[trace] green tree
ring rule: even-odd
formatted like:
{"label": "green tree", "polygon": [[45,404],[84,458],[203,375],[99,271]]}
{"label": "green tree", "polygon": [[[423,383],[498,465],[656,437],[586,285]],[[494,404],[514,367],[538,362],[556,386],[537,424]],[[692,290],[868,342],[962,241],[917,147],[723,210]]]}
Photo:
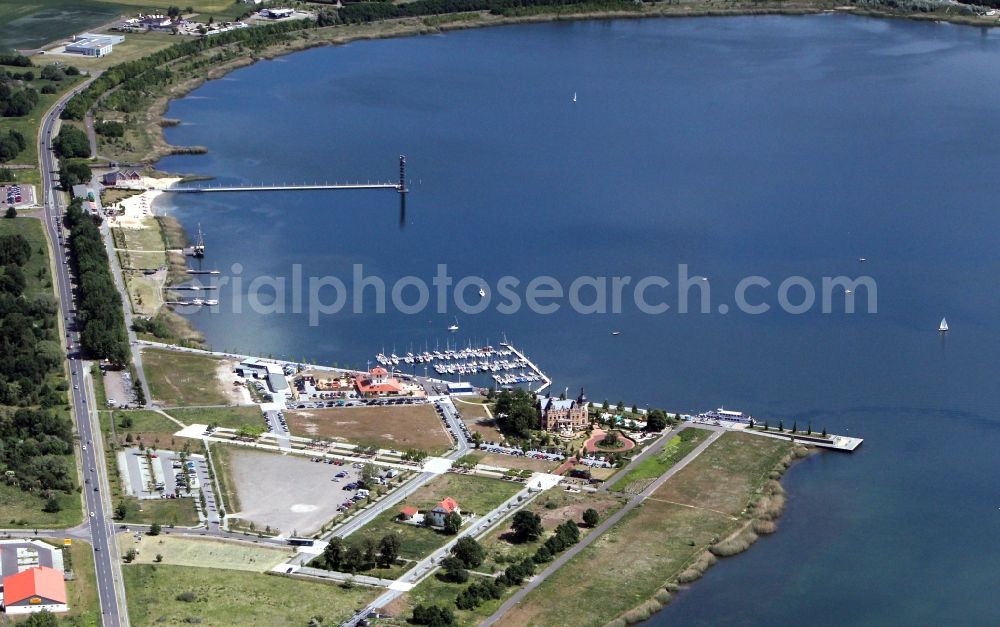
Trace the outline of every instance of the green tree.
{"label": "green tree", "polygon": [[534,541],[541,536],[544,530],[541,524],[541,519],[538,514],[525,510],[521,510],[516,512],[512,520],[512,527],[515,541],[520,542]]}
{"label": "green tree", "polygon": [[473,433],[472,437],[472,441],[476,449],[480,448],[483,441],[483,437],[481,433],[477,431]]}
{"label": "green tree", "polygon": [[655,432],[662,431],[667,428],[668,422],[667,416],[661,409],[653,409],[646,415],[646,430]]}
{"label": "green tree", "polygon": [[153,522],[149,528],[148,535],[152,536],[156,536],[160,534],[161,530],[161,525],[157,522]]}
{"label": "green tree", "polygon": [[13,205],[9,205],[5,213],[5,218],[12,219],[17,217],[17,210]]}
{"label": "green tree", "polygon": [[401,543],[399,537],[393,532],[382,537],[378,545],[378,553],[379,551],[378,561],[379,565],[384,568],[389,568],[395,563],[399,555],[401,547]]}
{"label": "green tree", "polygon": [[115,508],[114,513],[114,517],[119,520],[123,520],[127,516],[128,510],[126,503],[123,501],[119,501]]}
{"label": "green tree", "polygon": [[154,559],[154,562],[159,563],[163,562],[163,558],[162,554],[157,553]]}
{"label": "green tree", "polygon": [[485,549],[473,538],[467,536],[459,539],[451,549],[451,553],[467,568],[475,568],[482,564],[486,556]]}
{"label": "green tree", "polygon": [[518,388],[512,391],[504,390],[498,395],[495,411],[497,418],[497,425],[504,434],[520,438],[529,438],[531,430],[539,428],[539,416],[534,397],[525,390]]}
{"label": "green tree", "polygon": [[457,512],[452,511],[446,515],[443,522],[443,529],[445,534],[450,535],[456,535],[460,530],[462,523],[462,516]]}
{"label": "green tree", "polygon": [[593,508],[589,508],[584,511],[582,517],[583,521],[587,526],[591,528],[595,527],[598,523],[599,519],[599,515],[597,511]]}
{"label": "green tree", "polygon": [[[325,547],[323,555],[328,568],[335,570],[339,570],[345,554],[345,549],[344,540],[340,537],[333,537]],[[271,533],[267,529],[266,533]]]}
{"label": "green tree", "polygon": [[61,511],[61,507],[57,499],[51,496],[46,502],[43,507],[43,511],[49,513],[56,513]]}

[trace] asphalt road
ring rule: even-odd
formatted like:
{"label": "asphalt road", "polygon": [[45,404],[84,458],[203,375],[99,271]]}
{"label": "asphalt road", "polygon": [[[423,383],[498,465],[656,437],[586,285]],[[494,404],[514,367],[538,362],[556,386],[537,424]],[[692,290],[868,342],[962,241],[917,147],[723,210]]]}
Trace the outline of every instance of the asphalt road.
{"label": "asphalt road", "polygon": [[94,415],[92,387],[86,362],[82,359],[79,343],[79,330],[76,326],[75,309],[65,246],[65,233],[61,226],[62,200],[56,188],[57,166],[52,149],[53,130],[66,100],[86,86],[88,81],[65,96],[49,110],[42,122],[39,151],[42,177],[43,219],[51,243],[60,310],[67,334],[68,358],[72,384],[70,392],[71,402],[81,449],[79,453],[85,480],[83,491],[86,510],[85,514],[94,550],[97,589],[102,613],[102,624],[109,627],[128,625],[128,621],[118,548],[114,540],[113,523],[110,513],[110,493],[104,460],[101,433]]}

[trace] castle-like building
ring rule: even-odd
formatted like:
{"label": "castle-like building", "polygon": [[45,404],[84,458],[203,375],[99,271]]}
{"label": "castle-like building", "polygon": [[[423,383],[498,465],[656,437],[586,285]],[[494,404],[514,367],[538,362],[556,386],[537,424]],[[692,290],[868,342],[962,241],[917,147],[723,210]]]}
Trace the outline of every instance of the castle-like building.
{"label": "castle-like building", "polygon": [[548,396],[539,398],[539,403],[538,407],[540,416],[541,426],[543,430],[555,432],[560,431],[578,431],[586,429],[589,425],[588,402],[582,387],[578,399],[559,399]]}

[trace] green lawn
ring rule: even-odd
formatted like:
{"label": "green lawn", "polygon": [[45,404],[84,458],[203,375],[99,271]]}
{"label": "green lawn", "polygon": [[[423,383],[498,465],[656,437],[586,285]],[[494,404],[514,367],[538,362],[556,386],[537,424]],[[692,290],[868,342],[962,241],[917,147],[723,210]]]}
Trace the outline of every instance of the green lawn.
{"label": "green lawn", "polygon": [[[402,503],[400,507],[412,505],[423,511],[431,508],[449,495],[457,501],[463,514],[470,512],[485,514],[518,492],[522,485],[489,478],[449,473],[440,476],[422,487]],[[401,556],[408,559],[420,559],[444,544],[452,537],[428,528],[395,522],[399,508],[394,508],[381,514],[359,531],[359,535],[373,537],[376,541],[389,533],[396,533],[401,541]]]}
{"label": "green lawn", "polygon": [[[53,514],[41,511],[47,500],[38,495],[25,492],[16,487],[0,482],[0,526],[7,527],[34,528],[59,528],[70,527],[80,523],[82,519],[80,495],[75,491],[70,494],[60,493],[55,494],[62,510]],[[70,466],[74,465],[74,459],[71,455],[65,457],[65,463]]]}
{"label": "green lawn", "polygon": [[628,490],[629,484],[639,481],[648,481],[659,477],[681,459],[689,453],[708,437],[711,432],[703,429],[688,428],[671,438],[658,453],[641,461],[615,483],[615,488],[621,490]]}
{"label": "green lawn", "polygon": [[166,405],[181,406],[214,405],[227,405],[227,400],[216,374],[216,369],[219,363],[218,359],[200,355],[163,350],[144,349],[142,353],[144,368],[153,398]]}
{"label": "green lawn", "polygon": [[135,5],[131,10],[124,6],[91,0],[4,0],[0,5],[0,49],[26,49],[37,48],[54,41],[108,22],[118,16],[141,10]]}
{"label": "green lawn", "polygon": [[[313,616],[323,616],[323,625],[336,625],[348,618],[356,608],[364,606],[378,595],[382,590],[359,586],[348,590],[332,584],[248,572],[163,565],[135,564],[123,567],[130,621],[135,626],[192,624],[213,625],[276,625],[305,626]],[[193,600],[188,603],[177,598],[185,593],[193,593]]]}
{"label": "green lawn", "polygon": [[142,500],[131,497],[117,497],[113,502],[116,507],[119,501],[126,502],[127,514],[121,522],[149,524],[156,522],[166,527],[171,525],[188,527],[198,525],[199,521],[195,507],[194,498],[162,499],[150,499]]}
{"label": "green lawn", "polygon": [[236,406],[232,407],[212,408],[174,408],[165,411],[185,424],[203,424],[210,425],[215,424],[219,427],[232,428],[237,429],[245,425],[251,425],[255,427],[262,426],[263,422],[261,410],[256,406]]}

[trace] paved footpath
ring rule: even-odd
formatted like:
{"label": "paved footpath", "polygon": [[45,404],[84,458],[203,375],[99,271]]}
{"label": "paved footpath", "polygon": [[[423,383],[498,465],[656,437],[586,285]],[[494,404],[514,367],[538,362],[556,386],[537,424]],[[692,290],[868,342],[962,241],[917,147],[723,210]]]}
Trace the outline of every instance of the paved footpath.
{"label": "paved footpath", "polygon": [[479,627],[488,627],[496,623],[548,577],[562,567],[571,559],[621,520],[624,516],[652,494],[665,482],[690,463],[724,433],[724,429],[712,428],[713,434],[639,494],[628,502],[623,508],[607,519],[575,545],[561,555],[543,571],[537,575],[526,585],[513,594],[496,612],[482,623]]}

